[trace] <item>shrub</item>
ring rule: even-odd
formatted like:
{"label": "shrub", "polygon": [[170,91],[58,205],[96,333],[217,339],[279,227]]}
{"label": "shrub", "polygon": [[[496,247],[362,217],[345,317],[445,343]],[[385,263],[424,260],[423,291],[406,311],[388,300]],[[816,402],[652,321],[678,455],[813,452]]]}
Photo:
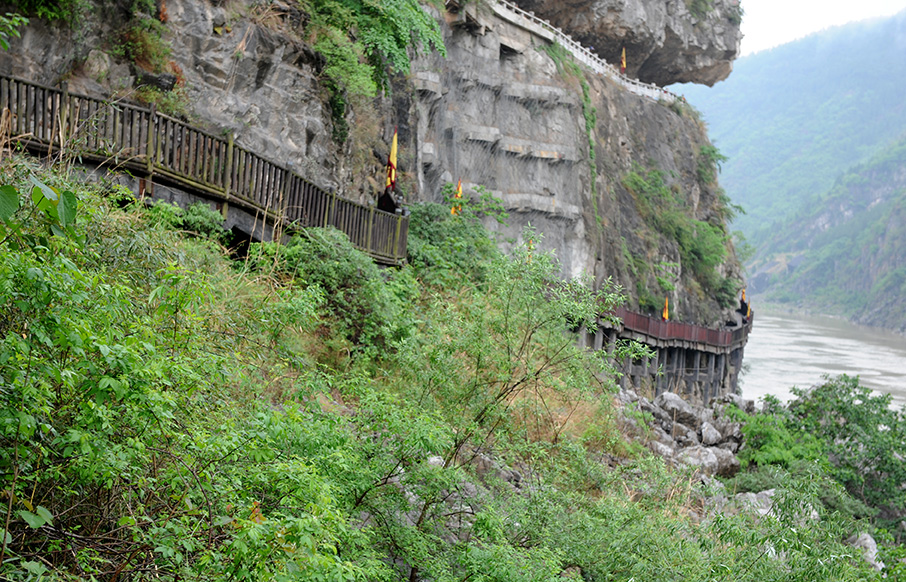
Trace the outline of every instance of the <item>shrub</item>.
{"label": "shrub", "polygon": [[7,12],[5,15],[0,15],[0,50],[9,50],[8,39],[12,37],[20,38],[20,34],[17,29],[28,24],[28,19],[20,15]]}
{"label": "shrub", "polygon": [[420,203],[412,205],[407,249],[409,262],[426,282],[433,285],[454,287],[467,281],[477,282],[484,279],[488,262],[499,255],[495,242],[480,221],[485,216],[493,216],[501,221],[506,218],[499,205],[484,189],[475,200],[465,199],[454,203],[462,206],[461,212],[455,215],[450,211],[453,204],[451,184],[443,191],[447,199],[446,204]]}
{"label": "shrub", "polygon": [[358,348],[366,348],[370,351],[390,349],[395,343],[408,335],[411,322],[406,315],[406,304],[412,297],[414,282],[409,279],[405,270],[397,272],[380,269],[371,258],[355,248],[344,233],[333,228],[323,229],[309,229],[293,238],[284,246],[272,243],[251,245],[251,262],[257,269],[271,272],[274,268],[298,285],[316,285],[324,291],[325,308],[336,326],[336,332]]}
{"label": "shrub", "polygon": [[830,455],[833,475],[851,494],[871,506],[883,509],[895,515],[903,515],[906,510],[906,491],[899,485],[906,482],[906,444],[902,437],[906,429],[906,417],[902,409],[892,409],[890,394],[876,395],[858,383],[858,378],[842,375],[835,378],[825,378],[824,383],[807,390],[794,388],[793,393],[798,397],[789,404],[791,426],[821,441]]}

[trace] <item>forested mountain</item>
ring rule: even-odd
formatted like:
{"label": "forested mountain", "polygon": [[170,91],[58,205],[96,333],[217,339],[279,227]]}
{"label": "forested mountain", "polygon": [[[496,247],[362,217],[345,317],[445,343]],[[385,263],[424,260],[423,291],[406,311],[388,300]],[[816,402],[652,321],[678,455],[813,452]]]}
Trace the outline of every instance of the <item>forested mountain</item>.
{"label": "forested mountain", "polygon": [[769,237],[774,223],[794,213],[808,200],[827,191],[844,170],[866,160],[897,140],[906,129],[906,11],[893,17],[860,22],[834,28],[776,48],[738,59],[728,80],[710,88],[699,86],[674,86],[702,113],[710,127],[711,139],[728,159],[723,165],[721,182],[731,199],[747,211],[734,222],[756,245]]}
{"label": "forested mountain", "polygon": [[797,304],[808,309],[841,313],[863,323],[906,331],[906,311],[902,308],[906,302],[906,138],[841,176],[826,194],[816,197],[794,217],[775,230],[774,239],[765,242],[751,268],[753,291],[765,291],[769,299]]}

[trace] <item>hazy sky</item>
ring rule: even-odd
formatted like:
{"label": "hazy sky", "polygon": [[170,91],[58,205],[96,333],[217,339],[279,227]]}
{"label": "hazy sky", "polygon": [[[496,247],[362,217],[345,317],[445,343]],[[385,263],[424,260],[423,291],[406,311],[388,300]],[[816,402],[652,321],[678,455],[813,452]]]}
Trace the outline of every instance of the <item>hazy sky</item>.
{"label": "hazy sky", "polygon": [[889,16],[906,9],[906,0],[741,0],[744,13],[741,29],[744,35],[740,51],[745,55],[792,41],[829,27],[880,16]]}

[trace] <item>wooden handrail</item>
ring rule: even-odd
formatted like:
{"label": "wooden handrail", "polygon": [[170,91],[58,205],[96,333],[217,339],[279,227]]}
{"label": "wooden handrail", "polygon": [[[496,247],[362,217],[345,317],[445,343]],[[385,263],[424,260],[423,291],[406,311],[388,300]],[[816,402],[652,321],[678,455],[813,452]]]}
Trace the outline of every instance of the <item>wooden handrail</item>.
{"label": "wooden handrail", "polygon": [[22,79],[0,75],[0,111],[7,108],[11,113],[10,137],[42,155],[63,150],[83,160],[108,164],[149,177],[158,176],[176,185],[265,216],[276,224],[292,227],[334,226],[346,233],[353,245],[381,263],[399,264],[405,261],[408,216],[390,213],[346,199],[319,187],[292,171],[235,144],[232,135],[223,138],[149,108],[70,93],[65,83],[62,89],[48,87]]}
{"label": "wooden handrail", "polygon": [[526,11],[514,3],[508,0],[493,0],[499,6],[548,31],[555,38],[558,43],[571,53],[574,57],[597,73],[616,82],[632,93],[649,98],[656,101],[662,100],[668,103],[683,99],[666,89],[631,78],[621,73],[618,68],[607,62],[592,50],[582,45],[567,34],[547,21],[537,17],[534,13]]}
{"label": "wooden handrail", "polygon": [[614,309],[613,314],[622,321],[623,329],[635,332],[656,340],[665,341],[681,341],[698,343],[720,348],[734,348],[744,345],[752,325],[752,318],[745,324],[735,329],[714,329],[681,322],[666,321],[653,317],[630,311],[622,307]]}

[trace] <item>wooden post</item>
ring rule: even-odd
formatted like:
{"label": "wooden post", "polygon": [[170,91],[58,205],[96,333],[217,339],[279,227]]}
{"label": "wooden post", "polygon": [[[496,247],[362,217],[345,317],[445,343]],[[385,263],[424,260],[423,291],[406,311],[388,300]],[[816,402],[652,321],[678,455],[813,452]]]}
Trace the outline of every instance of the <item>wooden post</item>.
{"label": "wooden post", "polygon": [[332,215],[334,211],[336,200],[336,195],[332,190],[328,194],[330,198],[328,203],[326,207],[323,226],[325,229],[329,224],[329,220]]}
{"label": "wooden post", "polygon": [[396,261],[399,257],[399,249],[398,249],[401,230],[402,218],[402,209],[397,207],[396,211],[397,219],[394,238],[393,253],[393,257]]}
{"label": "wooden post", "polygon": [[150,180],[153,173],[155,154],[155,142],[154,135],[156,111],[156,106],[153,102],[150,107],[148,121],[148,128],[146,150],[146,172]]}
{"label": "wooden post", "polygon": [[375,205],[373,200],[371,200],[370,203],[368,219],[366,244],[365,245],[367,251],[373,251],[372,238],[373,230],[373,226],[375,211]]}
{"label": "wooden post", "polygon": [[232,186],[232,171],[234,147],[234,135],[232,131],[228,135],[226,154],[226,159],[224,171],[225,172],[224,183],[224,197],[229,199],[231,186]]}
{"label": "wooden post", "polygon": [[[61,85],[62,93],[61,93],[60,116],[60,127],[59,131],[60,139],[60,150],[63,151],[66,146],[66,142],[68,134],[69,110],[69,97],[68,82],[64,80]],[[53,138],[51,135],[51,142]]]}

